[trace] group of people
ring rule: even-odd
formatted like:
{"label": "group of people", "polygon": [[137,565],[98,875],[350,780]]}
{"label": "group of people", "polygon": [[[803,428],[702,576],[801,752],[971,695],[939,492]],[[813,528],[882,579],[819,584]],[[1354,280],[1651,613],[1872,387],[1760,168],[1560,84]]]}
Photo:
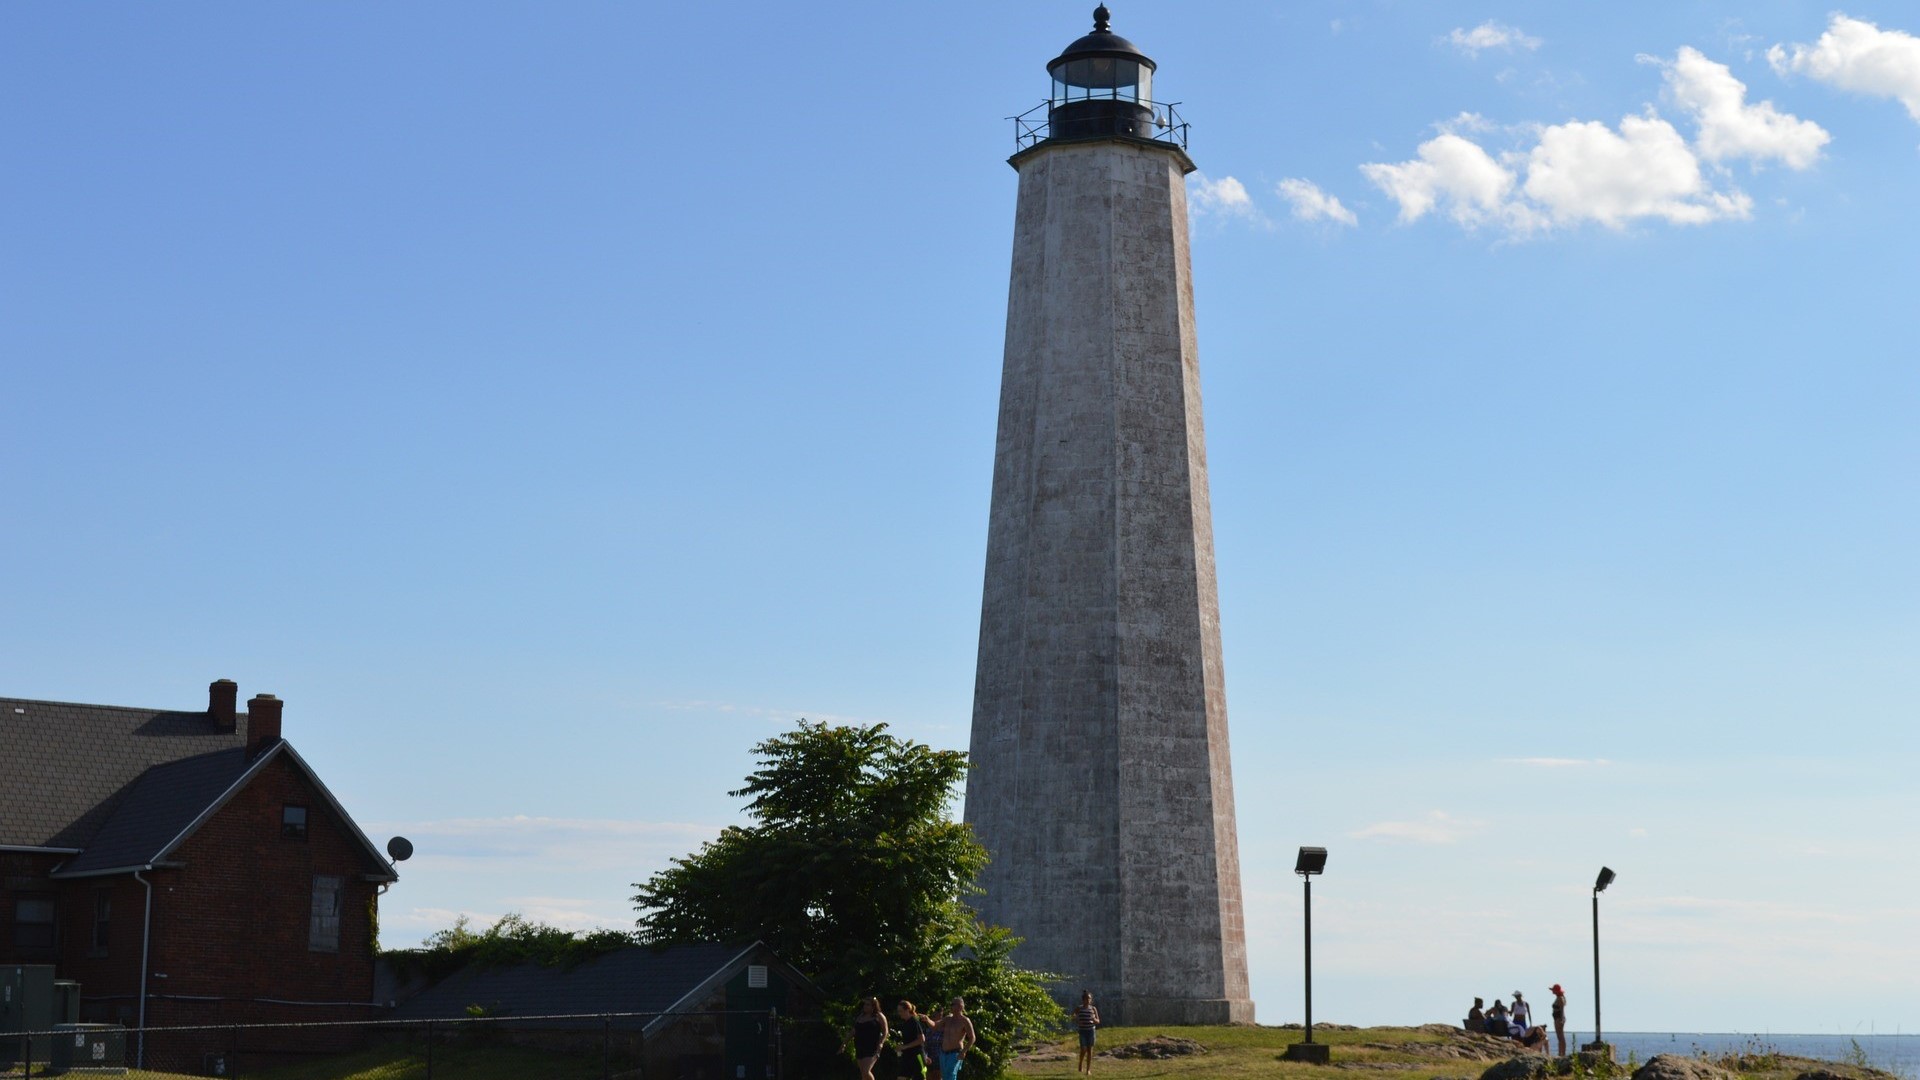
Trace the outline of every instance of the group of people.
{"label": "group of people", "polygon": [[[1545,1026],[1531,1024],[1531,1010],[1521,991],[1516,990],[1512,995],[1513,1003],[1511,1007],[1496,998],[1491,1009],[1484,1009],[1484,999],[1476,997],[1464,1025],[1469,1030],[1515,1039],[1529,1049],[1545,1050],[1547,1039]],[[1566,998],[1563,988],[1557,983],[1549,988],[1553,996],[1551,1016],[1560,1057],[1567,1054],[1566,1034]]]}
{"label": "group of people", "polygon": [[860,1080],[874,1080],[874,1069],[882,1048],[895,1033],[899,1077],[924,1080],[931,1074],[945,1080],[957,1080],[964,1057],[976,1040],[976,1033],[962,998],[956,996],[943,1011],[936,1008],[936,1018],[920,1013],[908,999],[899,1001],[896,1008],[898,1027],[891,1025],[878,997],[864,998],[852,1025],[851,1041]]}
{"label": "group of people", "polygon": [[[897,1027],[890,1023],[878,997],[864,998],[853,1022],[850,1039],[860,1080],[872,1080],[881,1049],[895,1034],[899,1077],[920,1080],[934,1076],[942,1080],[957,1080],[965,1055],[977,1040],[973,1022],[966,1012],[964,999],[957,997],[935,1018],[918,1012],[911,1001],[903,999],[896,1006]],[[1083,991],[1080,1004],[1072,1013],[1080,1045],[1077,1072],[1091,1075],[1096,1031],[1102,1022],[1091,991]]]}

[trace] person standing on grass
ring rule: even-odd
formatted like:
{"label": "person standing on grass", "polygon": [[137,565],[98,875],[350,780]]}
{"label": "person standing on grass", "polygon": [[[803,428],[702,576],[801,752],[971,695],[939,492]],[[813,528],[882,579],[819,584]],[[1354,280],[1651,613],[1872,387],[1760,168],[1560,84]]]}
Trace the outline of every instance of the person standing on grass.
{"label": "person standing on grass", "polygon": [[940,1036],[941,1042],[940,1063],[942,1080],[958,1080],[962,1064],[966,1053],[977,1040],[973,1021],[966,1015],[964,998],[956,997],[952,1001],[948,1012],[940,1022]]}
{"label": "person standing on grass", "polygon": [[926,1073],[926,1060],[923,1055],[926,1041],[926,1032],[922,1017],[918,1015],[911,1001],[903,999],[897,1005],[898,1029],[901,1040],[898,1047],[898,1076],[904,1080],[924,1080]]}
{"label": "person standing on grass", "polygon": [[925,1023],[923,1049],[930,1074],[937,1077],[939,1072],[941,1059],[941,1025],[947,1012],[937,1005],[934,1010],[934,1015],[930,1018],[922,1017]]}
{"label": "person standing on grass", "polygon": [[1090,1076],[1095,1044],[1095,1032],[1101,1021],[1090,990],[1083,990],[1081,1002],[1073,1015],[1079,1036],[1079,1056],[1076,1071]]}
{"label": "person standing on grass", "polygon": [[851,1038],[860,1080],[874,1080],[873,1069],[878,1057],[880,1048],[885,1043],[888,1033],[888,1024],[878,997],[870,997],[862,1001],[859,1012],[852,1024]]}
{"label": "person standing on grass", "polygon": [[1558,1055],[1563,1057],[1568,1054],[1565,1030],[1567,1000],[1562,987],[1557,983],[1550,987],[1553,997],[1551,1008],[1551,1017],[1557,1041]]}

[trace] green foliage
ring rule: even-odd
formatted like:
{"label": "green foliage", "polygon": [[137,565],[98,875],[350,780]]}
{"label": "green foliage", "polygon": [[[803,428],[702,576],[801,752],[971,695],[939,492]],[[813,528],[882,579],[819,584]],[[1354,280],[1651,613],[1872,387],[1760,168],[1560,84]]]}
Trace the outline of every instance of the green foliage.
{"label": "green foliage", "polygon": [[760,940],[812,978],[847,1017],[860,997],[909,998],[923,1007],[964,995],[980,1039],[969,1061],[969,1075],[1001,1076],[1017,1045],[1055,1027],[1063,1015],[1044,990],[1043,975],[1014,968],[1008,957],[1016,942],[1005,930],[984,925],[964,901],[989,857],[967,827],[948,817],[958,783],[966,776],[966,755],[895,738],[881,725],[852,727],[802,721],[796,729],[755,746],[760,765],[733,796],[748,798],[749,826],[728,828],[715,840],[634,888],[640,940],[649,944]]}
{"label": "green foliage", "polygon": [[532,963],[544,966],[569,966],[636,943],[634,934],[606,929],[577,933],[528,920],[517,913],[507,913],[485,931],[473,931],[467,916],[459,915],[452,926],[428,936],[419,949],[391,950],[383,954],[404,974],[421,973],[434,982],[469,964],[487,967]]}
{"label": "green foliage", "polygon": [[1863,1068],[1871,1067],[1871,1062],[1865,1050],[1856,1038],[1849,1038],[1850,1050],[1843,1056],[1842,1061],[1847,1064]]}

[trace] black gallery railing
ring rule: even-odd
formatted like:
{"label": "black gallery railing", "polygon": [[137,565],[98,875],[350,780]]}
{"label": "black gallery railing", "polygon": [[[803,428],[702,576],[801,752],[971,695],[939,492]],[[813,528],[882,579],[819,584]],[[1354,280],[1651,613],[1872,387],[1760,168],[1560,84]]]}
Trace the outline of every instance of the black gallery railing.
{"label": "black gallery railing", "polygon": [[1058,102],[1047,101],[1011,119],[1015,126],[1016,153],[1029,149],[1043,141],[1125,137],[1165,143],[1186,150],[1189,124],[1177,114],[1177,103],[1137,102],[1121,98],[1089,98]]}

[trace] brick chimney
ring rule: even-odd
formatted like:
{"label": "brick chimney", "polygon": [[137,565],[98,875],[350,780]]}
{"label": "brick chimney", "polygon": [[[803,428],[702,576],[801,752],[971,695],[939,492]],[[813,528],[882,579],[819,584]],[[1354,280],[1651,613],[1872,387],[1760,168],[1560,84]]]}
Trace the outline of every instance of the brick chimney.
{"label": "brick chimney", "polygon": [[223,731],[231,732],[236,728],[238,687],[235,681],[227,679],[219,679],[210,684],[208,714],[215,727]]}
{"label": "brick chimney", "polygon": [[271,694],[258,694],[249,701],[247,729],[248,738],[246,752],[249,760],[281,739],[283,702]]}

